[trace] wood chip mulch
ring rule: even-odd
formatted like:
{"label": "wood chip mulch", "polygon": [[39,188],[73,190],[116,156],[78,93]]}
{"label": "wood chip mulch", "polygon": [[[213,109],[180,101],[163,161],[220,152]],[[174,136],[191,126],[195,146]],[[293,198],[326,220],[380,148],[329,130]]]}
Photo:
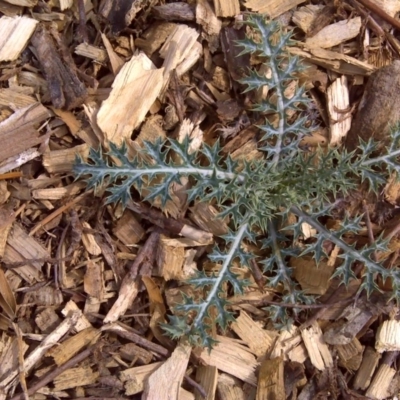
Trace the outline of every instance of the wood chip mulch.
{"label": "wood chip mulch", "polygon": [[[400,51],[399,1],[350,0],[341,2],[309,2],[302,0],[230,0],[167,2],[159,0],[49,0],[0,1],[0,144],[0,399],[275,399],[385,399],[399,395],[400,381],[396,363],[400,349],[400,324],[394,304],[388,304],[383,293],[369,300],[357,295],[358,281],[345,288],[330,280],[338,249],[331,249],[332,257],[316,269],[314,261],[306,257],[292,261],[295,277],[304,290],[319,296],[319,306],[304,306],[304,313],[290,331],[276,331],[263,308],[277,300],[273,293],[260,290],[256,264],[248,276],[254,282],[244,296],[230,299],[237,321],[225,332],[214,332],[219,342],[211,352],[168,339],[160,327],[179,294],[179,286],[194,268],[213,268],[202,263],[216,236],[226,233],[227,221],[214,219],[217,211],[210,203],[186,204],[183,195],[169,204],[165,214],[134,196],[127,208],[103,204],[104,192],[87,191],[83,181],[75,181],[71,171],[77,153],[86,158],[91,148],[129,141],[133,148],[146,140],[169,137],[180,138],[188,135],[199,144],[221,138],[224,152],[237,159],[260,157],[256,147],[257,127],[249,110],[253,95],[244,93],[237,81],[254,60],[239,54],[235,41],[244,38],[247,29],[241,23],[247,12],[267,13],[295,31],[297,43],[290,51],[302,57],[308,67],[300,78],[315,103],[309,119],[320,127],[310,139],[308,146],[348,144],[349,149],[360,131],[367,136],[380,126],[400,119],[400,90],[400,63],[395,63]],[[389,182],[380,197],[369,197],[361,192],[348,203],[349,210],[364,208],[368,227],[362,241],[385,230],[391,238],[389,262],[396,263],[399,250],[397,211],[400,190],[396,182]],[[369,104],[366,115],[355,113],[361,98]]]}

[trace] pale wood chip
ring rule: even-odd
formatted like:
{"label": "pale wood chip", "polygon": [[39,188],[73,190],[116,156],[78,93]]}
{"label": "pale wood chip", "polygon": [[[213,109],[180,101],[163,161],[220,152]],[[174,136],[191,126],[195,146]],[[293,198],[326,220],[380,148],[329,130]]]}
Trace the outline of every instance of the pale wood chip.
{"label": "pale wood chip", "polygon": [[385,399],[390,395],[389,390],[391,389],[392,381],[397,371],[393,368],[386,364],[381,364],[372,381],[368,389],[365,394],[366,397],[378,400]]}
{"label": "pale wood chip", "polygon": [[92,326],[88,320],[85,315],[82,314],[82,312],[74,301],[71,300],[66,303],[65,307],[61,311],[63,315],[67,316],[71,313],[78,313],[79,315],[78,319],[77,320],[74,325],[74,329],[77,333],[85,329],[92,327]]}
{"label": "pale wood chip", "polygon": [[360,32],[361,26],[361,20],[360,16],[355,18],[339,21],[333,24],[329,25],[325,27],[312,37],[306,39],[305,43],[307,48],[330,48],[340,44],[346,41],[356,37]]}
{"label": "pale wood chip", "polygon": [[207,0],[198,0],[196,6],[196,23],[203,28],[203,35],[206,39],[208,41],[210,50],[212,53],[216,51],[219,46],[219,36],[222,26],[222,24],[215,14],[210,4]]}
{"label": "pale wood chip", "polygon": [[35,29],[38,22],[37,20],[23,16],[13,17],[4,16],[0,18],[0,61],[12,61],[16,60],[24,49]]}
{"label": "pale wood chip", "polygon": [[264,360],[261,365],[258,379],[257,392],[257,399],[264,399],[285,400],[286,398],[285,394],[284,373],[284,365],[283,358],[279,357],[269,360]]}
{"label": "pale wood chip", "polygon": [[[199,365],[196,371],[196,380],[204,390],[207,395],[206,400],[214,400],[216,397],[216,392],[218,381],[218,369],[213,366],[205,366]],[[195,392],[196,400],[200,400],[200,398],[203,398],[197,390]]]}
{"label": "pale wood chip", "polygon": [[173,279],[180,279],[184,278],[182,269],[185,255],[185,251],[183,247],[179,247],[171,246],[162,240],[166,236],[162,235],[157,247],[156,251],[157,255],[156,259],[160,275],[167,281]]}
{"label": "pale wood chip", "polygon": [[[83,232],[82,235],[82,242],[87,252],[92,255],[97,256],[101,254],[102,252],[100,247],[97,242],[94,234],[90,232]],[[89,231],[93,231],[93,230],[88,222],[83,222],[82,224],[83,228],[85,228]]]}
{"label": "pale wood chip", "polygon": [[339,355],[340,365],[349,370],[354,371],[358,371],[359,369],[363,358],[362,357],[364,349],[360,342],[356,337],[348,344],[335,346],[337,350]]}
{"label": "pale wood chip", "polygon": [[302,331],[301,334],[305,346],[306,346],[311,362],[318,370],[322,371],[333,366],[333,361],[332,356],[327,345],[324,340],[322,331],[318,324],[314,323],[311,327]]}
{"label": "pale wood chip", "polygon": [[121,217],[118,221],[116,226],[113,230],[113,232],[118,239],[127,246],[138,243],[143,237],[145,232],[141,224],[135,216],[131,211],[126,209]]}
{"label": "pale wood chip", "polygon": [[8,118],[0,123],[0,138],[2,145],[0,149],[0,161],[3,161],[24,151],[42,142],[42,138],[39,137],[39,133],[36,129],[40,123],[51,116],[51,113],[43,106],[39,103],[35,103],[33,104],[18,110]]}
{"label": "pale wood chip", "polygon": [[97,115],[97,123],[99,127],[103,132],[107,141],[120,145],[131,136],[132,132],[144,119],[147,113],[162,89],[164,68],[157,69],[149,58],[143,52],[137,56],[133,56],[131,60],[122,67],[115,79],[112,86],[112,90],[108,98],[103,102]]}
{"label": "pale wood chip", "polygon": [[214,7],[216,11],[216,15],[219,17],[233,17],[240,13],[240,7],[239,0],[214,0]]}
{"label": "pale wood chip", "polygon": [[200,351],[198,355],[199,359],[207,365],[214,366],[220,370],[230,374],[246,382],[256,386],[257,381],[255,373],[258,364],[254,355],[254,354],[245,347],[239,344],[235,341],[229,338],[217,336],[218,343],[210,353],[207,348]]}
{"label": "pale wood chip", "polygon": [[130,368],[123,371],[119,375],[119,377],[122,382],[124,382],[125,390],[125,395],[133,395],[140,392],[144,389],[145,380],[155,371],[162,366],[163,362],[156,362],[151,364]]}
{"label": "pale wood chip", "polygon": [[16,337],[10,337],[3,331],[0,343],[0,382],[10,373],[18,368],[19,360],[19,352],[23,355],[25,354],[29,347],[30,346],[23,341],[22,349],[19,345]]}
{"label": "pale wood chip", "polygon": [[238,379],[230,375],[225,373],[221,373],[218,377],[218,385],[217,389],[219,397],[218,398],[222,400],[229,400],[233,399],[238,400],[245,400],[249,398],[244,391],[242,382]]}
{"label": "pale wood chip", "polygon": [[329,141],[332,146],[336,146],[341,144],[343,139],[347,134],[351,127],[352,117],[352,113],[350,107],[349,91],[347,77],[344,75],[337,79],[329,86],[326,94],[328,113],[330,124],[330,139]]}
{"label": "pale wood chip", "polygon": [[278,16],[304,2],[306,0],[245,0],[245,7],[257,12],[261,14],[267,14],[272,20]]}
{"label": "pale wood chip", "polygon": [[91,327],[89,327],[82,330],[76,334],[70,337],[57,346],[49,350],[45,356],[52,357],[54,361],[58,366],[62,365],[70,359],[77,354],[84,348],[96,342],[100,337],[100,333],[98,329]]}
{"label": "pale wood chip", "polygon": [[86,266],[86,270],[84,278],[84,290],[88,295],[93,297],[99,299],[100,301],[104,299],[104,290],[105,292],[104,283],[104,268],[103,263],[96,263],[91,260],[89,260]]}
{"label": "pale wood chip", "polygon": [[162,366],[152,373],[146,381],[143,394],[143,398],[150,400],[155,400],[163,398],[178,399],[180,389],[188,364],[191,351],[191,346],[187,343],[180,342],[169,358],[164,362]]}
{"label": "pale wood chip", "polygon": [[365,390],[369,386],[373,375],[378,365],[381,355],[377,352],[371,347],[367,346],[363,354],[362,362],[358,370],[353,383],[354,390],[360,390],[358,389]]}
{"label": "pale wood chip", "polygon": [[400,321],[394,320],[390,320],[388,321],[384,321],[379,327],[376,334],[375,349],[380,353],[388,351],[400,351]]}
{"label": "pale wood chip", "polygon": [[107,53],[105,50],[95,46],[86,43],[82,43],[75,47],[75,54],[83,56],[91,59],[101,64],[104,64],[107,60]]}
{"label": "pale wood chip", "polygon": [[83,366],[81,367],[71,368],[57,376],[53,381],[55,390],[63,390],[90,385],[96,383],[100,374],[92,369],[90,366]]}
{"label": "pale wood chip", "polygon": [[13,227],[8,237],[7,244],[4,257],[4,261],[9,263],[27,260],[33,260],[25,266],[14,268],[13,271],[21,276],[31,284],[32,284],[36,281],[42,281],[43,277],[41,271],[44,261],[33,261],[37,259],[42,260],[50,257],[48,250],[41,245],[36,239],[28,235],[18,223],[14,223]]}
{"label": "pale wood chip", "polygon": [[249,315],[245,311],[241,311],[240,316],[236,318],[236,322],[231,325],[231,327],[240,338],[246,343],[256,356],[261,356],[265,355],[275,341],[277,334],[276,332],[263,329],[260,324],[253,321]]}
{"label": "pale wood chip", "polygon": [[71,172],[71,171],[76,159],[76,156],[79,155],[85,160],[87,160],[89,153],[90,147],[86,144],[73,147],[67,149],[50,151],[43,153],[43,165],[49,173],[56,173]]}
{"label": "pale wood chip", "polygon": [[350,56],[329,50],[315,48],[308,51],[305,51],[295,47],[290,47],[288,50],[291,54],[299,56],[309,61],[325,68],[344,75],[358,75],[367,76],[373,73],[376,69],[374,66]]}

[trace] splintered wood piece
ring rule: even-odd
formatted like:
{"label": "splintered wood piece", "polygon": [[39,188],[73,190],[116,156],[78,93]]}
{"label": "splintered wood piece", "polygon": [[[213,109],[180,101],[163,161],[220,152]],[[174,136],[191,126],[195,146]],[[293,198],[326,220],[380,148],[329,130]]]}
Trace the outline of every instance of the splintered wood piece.
{"label": "splintered wood piece", "polygon": [[285,361],[288,360],[294,361],[302,363],[307,359],[307,352],[301,338],[299,330],[293,325],[290,330],[283,330],[274,344],[270,357],[271,359],[283,356]]}
{"label": "splintered wood piece", "polygon": [[301,334],[305,346],[306,346],[311,362],[318,370],[322,371],[333,366],[333,361],[332,356],[326,343],[325,342],[322,331],[318,324],[314,323],[311,327],[302,331]]}
{"label": "splintered wood piece", "polygon": [[5,159],[4,161],[0,162],[0,174],[6,173],[21,166],[34,159],[42,155],[40,151],[36,150],[35,148],[31,148],[16,155]]}
{"label": "splintered wood piece", "polygon": [[306,0],[245,0],[245,7],[257,12],[261,14],[267,14],[269,18],[273,19],[277,17],[287,11],[296,8],[296,6],[304,2]]}
{"label": "splintered wood piece", "polygon": [[346,76],[343,75],[334,81],[328,88],[326,95],[327,99],[328,113],[330,125],[330,145],[341,145],[342,140],[350,129],[352,120],[352,115],[350,107],[349,94],[349,90]]}
{"label": "splintered wood piece", "polygon": [[324,9],[324,5],[318,5],[310,4],[299,8],[294,11],[293,15],[292,20],[295,25],[299,27],[307,34],[309,34],[309,31],[313,24],[319,12]]}
{"label": "splintered wood piece", "polygon": [[95,371],[89,366],[83,366],[81,367],[71,368],[57,376],[53,381],[54,386],[54,390],[58,391],[63,390],[80,387],[93,384],[97,382],[100,373]]}
{"label": "splintered wood piece", "polygon": [[259,324],[252,320],[250,316],[244,311],[241,311],[240,315],[232,325],[231,327],[236,334],[246,343],[256,356],[260,357],[265,355],[275,340],[276,336],[277,336],[275,332],[265,330]]}
{"label": "splintered wood piece", "polygon": [[24,49],[34,31],[38,21],[24,16],[10,17],[4,16],[0,18],[0,61],[12,61],[16,60]]}
{"label": "splintered wood piece", "polygon": [[268,399],[281,400],[285,400],[284,368],[283,358],[279,357],[269,360],[264,360],[261,364],[258,380],[257,391],[257,400]]}
{"label": "splintered wood piece", "polygon": [[360,16],[355,18],[339,21],[325,27],[312,37],[307,38],[305,42],[307,48],[330,48],[345,42],[356,37],[360,33],[361,25],[361,20]]}
{"label": "splintered wood piece", "polygon": [[57,346],[52,348],[47,352],[46,356],[52,357],[54,361],[58,366],[62,365],[69,360],[74,356],[79,353],[82,349],[95,342],[99,339],[100,333],[98,329],[91,327],[82,330],[76,334],[68,338]]}
{"label": "splintered wood piece", "polygon": [[0,106],[10,107],[10,106],[14,109],[18,109],[26,107],[34,104],[38,102],[34,97],[29,94],[26,94],[18,91],[18,87],[15,88],[5,88],[0,90]]}
{"label": "splintered wood piece", "polygon": [[19,267],[14,269],[15,272],[25,279],[27,279],[30,284],[33,284],[35,280],[40,281],[43,279],[41,269],[44,263],[44,260],[50,258],[50,255],[47,249],[42,246],[36,239],[28,235],[20,225],[14,222],[13,228],[8,236],[7,245],[4,257],[4,262],[15,262],[27,260],[32,260],[25,266]]}
{"label": "splintered wood piece", "polygon": [[240,7],[239,0],[214,0],[214,7],[216,11],[216,15],[219,17],[233,17],[239,14],[240,12]]}
{"label": "splintered wood piece", "polygon": [[[100,255],[102,251],[100,247],[97,243],[95,237],[94,233],[84,232],[82,234],[82,241],[85,248],[88,253],[95,256]],[[93,231],[89,223],[85,222],[82,223],[84,229],[85,228],[89,231]]]}
{"label": "splintered wood piece", "polygon": [[207,365],[214,366],[220,370],[238,378],[243,381],[255,386],[257,383],[257,379],[255,373],[258,364],[253,353],[249,351],[246,347],[227,337],[217,336],[218,342],[210,353],[207,348],[200,350],[198,354],[198,358]]}
{"label": "splintered wood piece", "polygon": [[114,50],[110,42],[106,36],[107,35],[101,34],[102,40],[106,49],[110,63],[112,68],[112,72],[116,75],[120,70],[124,64],[124,62],[117,54]]}
{"label": "splintered wood piece", "polygon": [[322,260],[317,264],[312,257],[305,256],[303,257],[292,257],[289,263],[290,267],[294,268],[294,276],[301,286],[302,289],[308,294],[322,295],[326,293],[331,283],[330,279],[334,271],[334,267],[329,265],[326,261]]}
{"label": "splintered wood piece", "polygon": [[364,347],[356,337],[349,344],[341,345],[336,346],[338,353],[340,361],[340,365],[349,370],[354,371],[358,371],[361,364]]}
{"label": "splintered wood piece", "polygon": [[50,151],[43,154],[43,165],[46,169],[48,173],[55,174],[59,173],[70,172],[75,162],[76,156],[79,155],[85,160],[87,160],[89,153],[90,147],[86,144],[82,144],[84,145],[80,145],[66,149]]}
{"label": "splintered wood piece", "polygon": [[74,325],[74,329],[77,333],[85,329],[92,327],[92,326],[86,317],[82,312],[74,301],[71,300],[66,303],[65,307],[61,311],[64,316],[68,315],[71,313],[79,312],[79,317]]}
{"label": "splintered wood piece", "polygon": [[[167,84],[169,79],[169,73],[178,67],[178,65],[183,63],[191,53],[192,49],[196,42],[200,34],[194,29],[182,24],[183,25],[177,25],[173,31],[166,40],[159,52],[161,56],[165,60],[163,64],[165,81],[164,82],[164,88]],[[196,59],[192,65],[197,61]],[[187,71],[180,71],[183,73]]]}
{"label": "splintered wood piece", "polygon": [[111,92],[108,98],[103,102],[97,115],[97,123],[99,127],[103,132],[107,141],[120,145],[131,136],[132,132],[144,119],[147,113],[161,91],[163,82],[163,68],[157,69],[149,58],[144,53],[134,56],[121,68],[113,83]]}
{"label": "splintered wood piece", "polygon": [[121,217],[118,221],[116,226],[113,230],[113,232],[120,241],[127,246],[138,243],[144,236],[145,232],[142,226],[135,216],[131,211],[126,209]]}
{"label": "splintered wood piece", "polygon": [[3,161],[24,151],[42,142],[43,138],[39,137],[39,133],[36,128],[47,118],[51,117],[51,113],[43,106],[39,103],[36,103],[18,110],[8,118],[0,123],[0,140],[2,144],[0,151],[0,161]]}
{"label": "splintered wood piece", "polygon": [[4,256],[6,246],[8,237],[13,223],[15,219],[15,214],[13,210],[13,202],[11,201],[7,203],[0,206],[0,258],[3,258]]}
{"label": "splintered wood piece", "polygon": [[[199,365],[196,371],[196,380],[204,390],[207,395],[206,400],[214,400],[216,396],[216,392],[218,381],[218,368],[211,366],[205,366]],[[204,398],[197,389],[195,392],[195,399],[198,400],[204,399]]]}
{"label": "splintered wood piece", "polygon": [[37,57],[40,63],[43,73],[48,84],[51,100],[55,108],[62,108],[71,109],[81,105],[87,96],[87,91],[85,86],[79,79],[75,71],[76,69],[71,56],[65,48],[58,50],[58,47],[62,46],[61,40],[57,40],[57,46],[44,26],[39,25],[35,33],[32,37],[32,43],[35,48]]}
{"label": "splintered wood piece", "polygon": [[376,335],[375,348],[380,354],[387,351],[400,351],[400,321],[394,320],[390,320],[388,321],[384,321],[379,327]]}
{"label": "splintered wood piece", "polygon": [[88,295],[97,299],[100,301],[104,299],[104,290],[105,292],[104,283],[104,268],[102,263],[96,263],[91,260],[89,260],[86,266],[86,270],[84,278],[84,290]]}
{"label": "splintered wood piece", "polygon": [[397,371],[393,368],[386,364],[381,364],[372,381],[365,395],[368,398],[376,399],[378,400],[385,399],[390,396],[389,390],[391,387],[392,381]]}
{"label": "splintered wood piece", "polygon": [[180,342],[171,355],[163,364],[163,365],[150,375],[146,381],[143,394],[143,398],[149,399],[159,399],[163,398],[178,399],[180,389],[188,364],[191,351],[191,346],[187,343]]}
{"label": "splintered wood piece", "polygon": [[358,391],[359,389],[364,390],[369,386],[373,375],[381,357],[382,356],[371,347],[367,346],[363,354],[362,362],[358,370],[353,383],[353,388]]}
{"label": "splintered wood piece", "polygon": [[218,395],[218,399],[223,400],[245,400],[246,396],[242,388],[243,384],[240,380],[230,375],[224,373],[220,373],[218,377],[218,384],[217,389]]}
{"label": "splintered wood piece", "polygon": [[107,60],[107,53],[105,50],[95,46],[86,43],[82,43],[75,47],[75,54],[83,56],[91,59],[101,64],[105,63]]}
{"label": "splintered wood piece", "polygon": [[5,312],[12,321],[15,317],[16,309],[16,301],[13,292],[11,288],[4,272],[1,268],[0,270],[0,305]]}
{"label": "splintered wood piece", "polygon": [[296,47],[292,47],[287,50],[293,55],[297,55],[310,62],[343,75],[357,75],[366,76],[372,74],[376,69],[374,66],[350,56],[336,52],[319,48],[317,49],[311,49],[307,52]]}
{"label": "splintered wood piece", "polygon": [[203,35],[209,44],[210,51],[213,53],[218,49],[219,45],[219,35],[222,27],[222,23],[215,14],[213,9],[210,4],[207,0],[198,0],[196,6],[196,23],[203,28]]}
{"label": "splintered wood piece", "polygon": [[21,347],[18,343],[18,339],[3,335],[1,341],[2,350],[0,354],[0,380],[4,378],[7,374],[14,370],[18,370],[19,366],[19,354],[23,356],[26,352],[29,347],[25,342],[21,342],[24,344]]}
{"label": "splintered wood piece", "polygon": [[130,396],[139,393],[144,389],[145,380],[155,371],[162,366],[163,362],[156,362],[151,364],[127,369],[121,372],[119,375],[120,380],[124,383],[125,391],[125,395]]}
{"label": "splintered wood piece", "polygon": [[166,311],[163,298],[161,292],[159,288],[152,278],[148,276],[142,276],[142,280],[145,286],[148,293],[150,304],[150,309],[151,319],[149,325],[151,330],[153,334],[160,343],[166,347],[170,347],[174,345],[171,340],[167,337],[165,335],[161,328],[160,323],[165,323],[166,319],[165,317]]}
{"label": "splintered wood piece", "polygon": [[[81,314],[78,310],[68,315],[53,332],[48,335],[27,357],[24,361],[24,373],[28,374],[35,365],[42,360],[48,350],[54,346],[59,344],[60,339],[74,327]],[[2,380],[0,383],[0,389],[5,390],[12,384],[14,380],[17,376],[19,372],[19,367],[17,367],[4,378]]]}
{"label": "splintered wood piece", "polygon": [[63,187],[43,189],[32,190],[32,198],[38,200],[59,200],[66,197],[72,197],[76,195],[83,189],[86,187],[86,183],[74,182],[73,184],[67,185]]}
{"label": "splintered wood piece", "polygon": [[157,250],[156,251],[157,255],[156,259],[160,274],[166,281],[173,279],[184,279],[184,275],[182,269],[184,261],[185,255],[185,251],[183,247],[169,246],[168,242],[164,242],[163,239],[168,239],[163,235],[162,235],[158,244]]}

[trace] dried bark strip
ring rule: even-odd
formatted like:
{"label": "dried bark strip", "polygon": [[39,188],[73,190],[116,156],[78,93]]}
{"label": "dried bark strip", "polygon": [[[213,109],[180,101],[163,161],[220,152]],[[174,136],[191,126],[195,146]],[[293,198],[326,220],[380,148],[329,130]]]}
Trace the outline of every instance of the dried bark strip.
{"label": "dried bark strip", "polygon": [[60,51],[56,46],[53,39],[44,27],[40,24],[32,38],[32,43],[35,48],[37,56],[42,68],[42,70],[47,82],[52,102],[56,108],[61,108],[72,109],[82,104],[87,96],[87,91],[85,86],[79,79],[76,73],[76,68],[70,56],[64,51]]}

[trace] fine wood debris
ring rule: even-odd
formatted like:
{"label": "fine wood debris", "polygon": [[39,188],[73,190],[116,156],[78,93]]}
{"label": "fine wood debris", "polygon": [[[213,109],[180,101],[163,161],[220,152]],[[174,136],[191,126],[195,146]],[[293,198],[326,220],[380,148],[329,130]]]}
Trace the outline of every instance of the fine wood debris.
{"label": "fine wood debris", "polygon": [[[290,52],[303,58],[307,67],[299,77],[316,106],[307,111],[309,123],[321,126],[303,143],[306,148],[333,146],[356,147],[356,136],[379,138],[384,146],[388,124],[400,120],[400,35],[399,2],[372,0],[312,3],[302,0],[205,0],[173,2],[154,0],[53,1],[9,0],[0,2],[0,145],[0,399],[100,398],[185,399],[391,399],[400,394],[398,359],[400,348],[400,325],[397,308],[385,295],[386,282],[378,282],[382,293],[368,300],[357,292],[361,284],[356,278],[346,289],[331,277],[339,251],[328,242],[330,258],[317,265],[310,256],[289,259],[295,278],[305,293],[319,295],[319,305],[304,306],[304,313],[289,330],[278,331],[263,308],[274,303],[274,293],[263,288],[263,276],[257,264],[243,276],[252,283],[242,296],[227,295],[237,319],[225,332],[213,332],[218,342],[212,352],[166,338],[159,324],[167,321],[168,309],[192,289],[183,282],[197,268],[213,274],[220,268],[203,258],[213,244],[229,230],[229,218],[218,218],[216,204],[187,202],[188,180],[176,185],[165,214],[134,197],[127,208],[103,204],[104,191],[88,191],[83,183],[74,181],[71,170],[77,153],[86,160],[90,149],[126,143],[133,158],[144,140],[171,137],[181,140],[190,135],[192,150],[220,138],[223,152],[239,162],[259,158],[257,119],[248,109],[255,98],[262,99],[264,92],[245,94],[237,81],[248,67],[260,61],[240,53],[235,41],[245,37],[246,29],[241,23],[247,12],[266,13],[296,30],[297,45]],[[361,237],[345,237],[349,244],[361,246],[384,231],[389,239],[390,265],[398,264],[399,244],[397,214],[399,194],[397,182],[388,182],[382,194],[368,195],[361,190],[346,201],[347,212],[363,208],[368,222]],[[312,236],[312,227],[304,225],[304,240]],[[248,244],[256,254],[264,255],[257,244]],[[325,225],[341,223],[334,217]]]}

